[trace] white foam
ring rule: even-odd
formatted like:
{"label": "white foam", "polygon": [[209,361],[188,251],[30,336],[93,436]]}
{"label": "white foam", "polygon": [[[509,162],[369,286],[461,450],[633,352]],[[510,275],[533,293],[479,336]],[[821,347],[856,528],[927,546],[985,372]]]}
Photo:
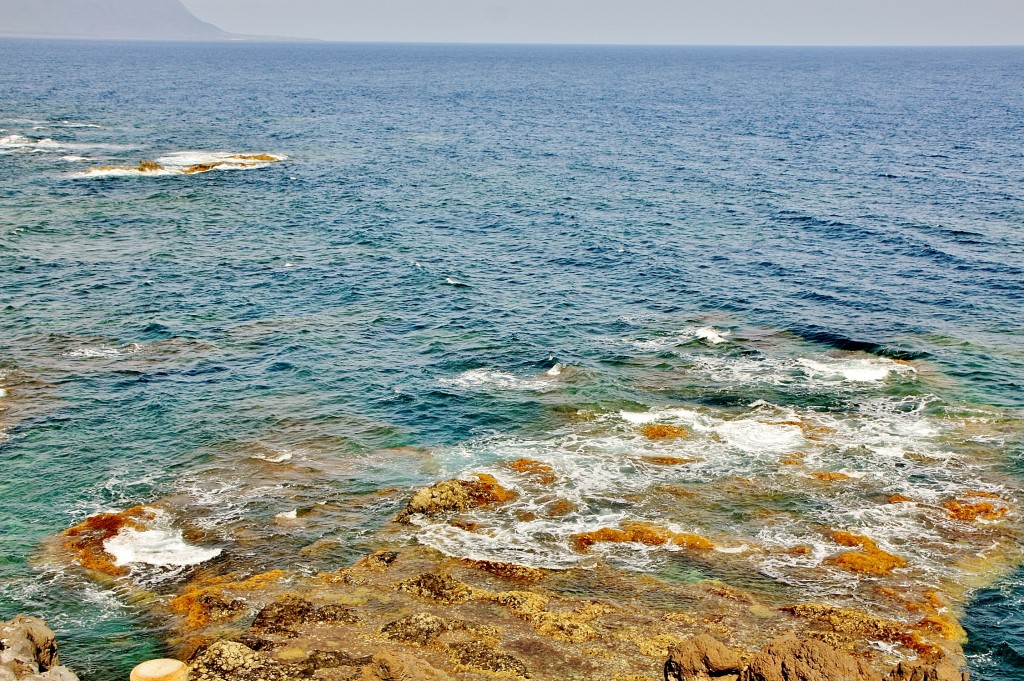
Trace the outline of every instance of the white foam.
{"label": "white foam", "polygon": [[117,357],[123,354],[119,349],[107,346],[100,346],[95,348],[86,347],[78,348],[62,353],[62,357],[81,358],[106,358]]}
{"label": "white foam", "polygon": [[274,456],[268,456],[262,453],[254,454],[252,458],[265,461],[269,463],[281,463],[289,461],[293,458],[293,453],[286,451]]}
{"label": "white foam", "polygon": [[561,375],[567,366],[561,363],[557,363],[549,369],[545,374],[552,377],[557,377]]}
{"label": "white foam", "polygon": [[507,372],[490,369],[479,368],[466,371],[455,377],[439,379],[440,384],[465,389],[488,390],[503,390],[546,391],[557,389],[557,383],[552,381],[539,378],[520,378]]}
{"label": "white foam", "polygon": [[279,513],[274,516],[274,518],[284,520],[292,520],[297,519],[297,509],[293,510]]}
{"label": "white foam", "polygon": [[808,375],[827,378],[840,377],[844,380],[857,383],[874,382],[883,381],[892,374],[907,375],[917,373],[913,367],[885,358],[813,360],[802,358],[797,361]]}
{"label": "white foam", "polygon": [[726,339],[722,336],[729,335],[727,331],[720,333],[713,327],[708,326],[697,329],[694,336],[714,345],[725,343]]}
{"label": "white foam", "polygon": [[801,447],[805,442],[802,430],[797,426],[767,423],[754,419],[743,419],[724,422],[716,428],[716,432],[724,438],[729,445],[748,453],[756,454],[768,451],[776,453],[795,450]]}
{"label": "white foam", "polygon": [[182,531],[171,527],[170,517],[165,511],[155,510],[156,518],[151,521],[146,529],[140,530],[125,528],[104,542],[104,550],[115,558],[115,565],[122,566],[133,564],[142,564],[163,567],[184,567],[196,565],[207,561],[221,554],[221,549],[205,549],[185,542]]}

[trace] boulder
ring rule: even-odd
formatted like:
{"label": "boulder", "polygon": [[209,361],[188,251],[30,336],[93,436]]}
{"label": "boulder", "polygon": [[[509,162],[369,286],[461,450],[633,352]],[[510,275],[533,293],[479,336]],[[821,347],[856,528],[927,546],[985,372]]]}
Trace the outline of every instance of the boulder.
{"label": "boulder", "polygon": [[742,662],[738,654],[713,637],[703,634],[670,648],[669,657],[665,664],[664,674],[666,680],[689,681],[735,677],[742,669]]}
{"label": "boulder", "polygon": [[752,660],[749,665],[740,675],[740,681],[878,681],[878,676],[863,662],[821,641],[811,639],[801,640],[790,634],[779,638],[764,647]]}
{"label": "boulder", "polygon": [[0,624],[0,681],[78,681],[78,677],[69,669],[60,665],[55,634],[38,618],[20,615],[9,621]]}

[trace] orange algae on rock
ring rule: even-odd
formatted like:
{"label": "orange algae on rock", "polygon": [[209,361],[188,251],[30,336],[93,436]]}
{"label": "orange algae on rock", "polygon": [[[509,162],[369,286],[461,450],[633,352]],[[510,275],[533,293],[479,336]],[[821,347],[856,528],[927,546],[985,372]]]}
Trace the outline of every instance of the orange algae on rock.
{"label": "orange algae on rock", "polygon": [[224,162],[216,162],[212,163],[206,163],[196,164],[185,168],[182,172],[185,174],[195,174],[208,172],[225,164]]}
{"label": "orange algae on rock", "polygon": [[914,500],[904,495],[898,494],[888,496],[885,502],[889,504],[902,503],[906,503],[911,502]]}
{"label": "orange algae on rock", "polygon": [[555,482],[557,478],[553,468],[549,465],[538,461],[527,458],[520,458],[510,463],[509,467],[518,472],[529,475],[542,484],[551,484]]}
{"label": "orange algae on rock", "polygon": [[137,169],[141,172],[153,172],[163,170],[163,166],[158,163],[154,161],[143,161],[139,164]]}
{"label": "orange algae on rock", "polygon": [[90,517],[81,523],[65,531],[63,542],[65,548],[82,567],[116,577],[128,574],[129,569],[114,564],[114,557],[104,549],[104,542],[118,534],[122,529],[127,528],[142,531],[156,516],[154,510],[144,506],[136,506],[117,513],[102,513]]}
{"label": "orange algae on rock", "polygon": [[278,157],[267,154],[240,154],[233,157],[238,159],[250,161],[265,162],[274,162],[282,160]]}
{"label": "orange algae on rock", "polygon": [[874,541],[865,536],[857,535],[844,531],[840,531],[833,534],[833,540],[844,546],[859,546],[860,550],[843,553],[828,560],[828,562],[842,568],[856,573],[880,576],[889,574],[895,569],[907,566],[907,561],[901,557],[891,554],[880,549]]}
{"label": "orange algae on rock", "polygon": [[642,460],[658,465],[663,465],[667,466],[678,465],[682,465],[696,462],[698,459],[682,457],[662,456],[644,456]]}
{"label": "orange algae on rock", "polygon": [[274,570],[233,581],[230,575],[220,576],[203,580],[187,585],[184,592],[170,602],[168,606],[172,612],[184,616],[186,628],[190,630],[200,629],[211,623],[237,614],[244,609],[242,600],[230,597],[229,592],[239,592],[244,593],[262,590],[284,578],[288,574],[283,570]]}
{"label": "orange algae on rock", "polygon": [[569,501],[564,499],[558,499],[549,506],[547,507],[545,515],[552,517],[558,517],[566,515],[576,510],[577,509],[576,505]]}
{"label": "orange algae on rock", "polygon": [[646,523],[635,522],[623,524],[622,529],[604,528],[585,533],[577,534],[572,537],[574,548],[579,552],[586,552],[594,545],[598,543],[639,543],[651,546],[661,546],[670,542],[676,545],[688,548],[703,549],[710,549],[714,547],[714,543],[710,540],[699,535],[684,533],[674,533],[665,528]]}
{"label": "orange algae on rock", "polygon": [[665,424],[651,424],[640,429],[640,433],[651,440],[674,439],[688,437],[689,433],[684,428],[677,426]]}
{"label": "orange algae on rock", "polygon": [[964,502],[954,499],[944,503],[943,507],[947,512],[949,517],[956,520],[971,522],[981,519],[986,520],[996,520],[1007,514],[1008,508],[1004,506],[998,507],[991,502]]}
{"label": "orange algae on rock", "polygon": [[851,479],[849,475],[838,472],[816,472],[811,474],[814,478],[825,481],[845,481]]}

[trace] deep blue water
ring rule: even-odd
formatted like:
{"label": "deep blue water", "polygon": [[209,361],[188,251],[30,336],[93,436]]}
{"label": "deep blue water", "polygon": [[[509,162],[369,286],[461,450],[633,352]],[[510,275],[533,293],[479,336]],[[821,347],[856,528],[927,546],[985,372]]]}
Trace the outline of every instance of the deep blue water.
{"label": "deep blue water", "polygon": [[[826,357],[837,349],[916,363],[928,389],[891,382],[883,395],[932,395],[957,409],[982,408],[1016,420],[1024,400],[1024,49],[775,49],[80,43],[6,40],[0,44],[0,357],[1,499],[0,618],[28,609],[47,616],[67,642],[65,657],[90,679],[119,679],[132,661],[159,647],[160,628],[108,590],[89,587],[41,559],[38,543],[90,513],[189,492],[194,508],[216,508],[216,486],[239,452],[306,451],[318,476],[301,501],[429,482],[469,448],[488,460],[502,456],[472,443],[494,436],[539,437],[555,429],[569,407],[607,413],[684,403],[727,409],[759,399],[831,408],[861,399],[758,380],[652,385],[650,375],[695,366],[672,349],[694,340],[680,331],[713,325],[736,340],[772,337],[779,357],[756,345],[759,358]],[[1005,681],[1024,673],[1020,573],[980,594],[966,616],[977,680]],[[286,154],[288,160],[258,168],[189,175],[81,176],[88,168],[137,163],[191,151]],[[1010,432],[995,449],[992,467],[1015,481],[1022,474],[1020,433]],[[441,451],[435,469],[372,456],[374,451],[408,446]],[[516,383],[560,365],[575,367],[580,377],[555,392]],[[359,532],[363,517],[344,530],[354,558],[373,542]],[[730,372],[755,353],[753,345],[722,356]],[[283,510],[264,496],[245,512],[270,517]],[[267,546],[288,542],[268,531]]]}

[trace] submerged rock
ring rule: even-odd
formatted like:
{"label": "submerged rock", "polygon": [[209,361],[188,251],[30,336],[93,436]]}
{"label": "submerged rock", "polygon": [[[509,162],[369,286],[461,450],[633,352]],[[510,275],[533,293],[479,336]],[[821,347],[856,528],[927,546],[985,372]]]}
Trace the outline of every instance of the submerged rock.
{"label": "submerged rock", "polygon": [[647,523],[633,522],[623,524],[621,529],[609,528],[603,528],[590,532],[574,535],[572,538],[575,549],[580,552],[587,552],[594,544],[607,542],[616,543],[623,543],[628,542],[644,544],[650,546],[660,546],[669,543],[687,548],[708,550],[713,549],[715,545],[711,540],[699,535],[684,533],[675,533],[665,528]]}
{"label": "submerged rock", "polygon": [[878,677],[868,665],[846,653],[842,652],[823,642],[814,639],[802,640],[792,635],[786,635],[765,646],[751,661],[749,666],[740,673],[739,681],[878,681]]}
{"label": "submerged rock", "polygon": [[875,542],[868,537],[841,531],[833,534],[833,539],[838,543],[845,546],[859,546],[860,550],[843,553],[829,560],[830,563],[847,570],[858,573],[879,576],[891,574],[894,569],[906,567],[908,563],[902,557],[891,554],[879,548]]}
{"label": "submerged rock", "polygon": [[141,531],[156,517],[154,510],[144,506],[135,506],[124,511],[113,513],[102,513],[90,517],[81,523],[63,532],[64,547],[82,567],[115,577],[123,576],[129,573],[128,568],[116,565],[114,556],[105,550],[104,543],[115,536],[123,529],[128,528]]}
{"label": "submerged rock", "polygon": [[649,439],[653,440],[672,439],[683,438],[688,437],[689,433],[683,428],[675,425],[659,424],[651,424],[640,429],[640,433]]}
{"label": "submerged rock", "polygon": [[31,616],[19,615],[11,620],[0,624],[0,681],[78,681],[78,677],[69,669],[60,664],[55,635],[42,620]]}
{"label": "submerged rock", "polygon": [[695,681],[701,679],[722,679],[739,674],[742,669],[742,661],[738,654],[713,637],[703,634],[670,648],[669,657],[665,664],[664,675],[667,680],[682,681]]}

